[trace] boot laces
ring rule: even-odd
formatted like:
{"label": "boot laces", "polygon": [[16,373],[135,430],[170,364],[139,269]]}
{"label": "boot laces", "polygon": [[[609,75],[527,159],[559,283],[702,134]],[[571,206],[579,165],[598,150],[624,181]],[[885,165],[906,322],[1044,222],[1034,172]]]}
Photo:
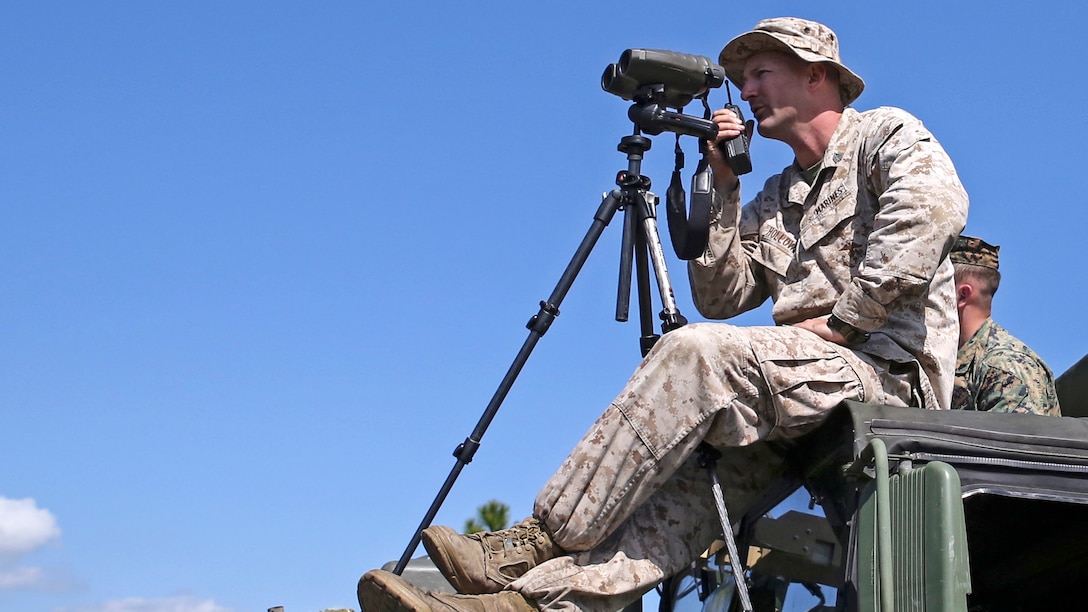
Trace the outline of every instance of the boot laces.
{"label": "boot laces", "polygon": [[545,536],[539,526],[534,524],[529,525],[519,524],[510,528],[484,536],[492,540],[492,545],[488,547],[496,551],[501,551],[505,553],[518,552],[524,548],[532,550],[535,544],[544,542]]}

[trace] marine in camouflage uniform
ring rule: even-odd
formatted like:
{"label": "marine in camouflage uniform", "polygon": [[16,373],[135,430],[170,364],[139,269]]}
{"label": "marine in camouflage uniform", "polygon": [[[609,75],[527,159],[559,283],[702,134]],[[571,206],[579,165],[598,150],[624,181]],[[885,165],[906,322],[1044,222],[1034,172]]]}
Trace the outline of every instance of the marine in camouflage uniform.
{"label": "marine in camouflage uniform", "polygon": [[1000,282],[998,247],[975,237],[961,236],[956,242],[950,256],[956,271],[957,299],[961,322],[961,345],[958,355],[952,407],[956,409],[1001,412],[1032,413],[1050,416],[1061,416],[1052,371],[1035,352],[990,318],[992,298]]}
{"label": "marine in camouflage uniform", "polygon": [[[728,318],[773,299],[775,327],[746,328],[717,323],[692,324],[663,335],[623,389],[537,496],[533,517],[504,532],[463,536],[441,526],[425,529],[422,541],[438,567],[461,593],[493,593],[471,597],[422,594],[390,574],[370,571],[360,582],[360,603],[368,610],[490,610],[523,609],[616,610],[634,601],[667,576],[681,570],[710,545],[720,531],[707,476],[693,453],[703,441],[724,452],[717,466],[727,503],[736,517],[783,471],[783,460],[775,444],[810,430],[844,399],[947,410],[953,383],[957,336],[952,265],[944,257],[966,221],[968,198],[945,151],[917,119],[899,109],[883,108],[861,113],[844,106],[860,95],[864,82],[840,62],[836,36],[822,24],[791,18],[766,20],[726,45],[719,60],[754,108],[756,91],[745,86],[746,62],[767,58],[797,70],[823,77],[829,108],[842,116],[827,128],[827,143],[819,156],[769,179],[753,201],[741,209],[739,183],[721,157],[711,154],[716,174],[714,218],[707,252],[688,266],[699,312],[710,318]],[[733,136],[744,128],[732,113],[718,110],[719,139]],[[768,116],[763,107],[755,112],[762,125]]]}

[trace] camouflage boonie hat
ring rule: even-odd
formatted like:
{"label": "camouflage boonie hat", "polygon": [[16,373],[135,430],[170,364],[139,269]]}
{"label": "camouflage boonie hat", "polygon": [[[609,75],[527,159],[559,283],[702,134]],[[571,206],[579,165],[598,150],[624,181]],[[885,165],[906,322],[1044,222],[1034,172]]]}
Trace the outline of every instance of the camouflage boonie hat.
{"label": "camouflage boonie hat", "polygon": [[738,36],[725,45],[719,56],[719,64],[724,67],[727,77],[738,87],[743,87],[744,81],[743,72],[745,63],[751,56],[764,51],[782,51],[791,53],[807,62],[826,62],[836,67],[840,77],[840,94],[843,104],[851,104],[864,90],[864,81],[841,62],[837,37],[831,29],[817,22],[791,17],[764,19],[758,23],[753,30]]}
{"label": "camouflage boonie hat", "polygon": [[954,264],[966,264],[990,268],[995,270],[999,270],[999,263],[998,254],[1000,247],[990,244],[979,238],[960,235],[955,242],[949,258]]}

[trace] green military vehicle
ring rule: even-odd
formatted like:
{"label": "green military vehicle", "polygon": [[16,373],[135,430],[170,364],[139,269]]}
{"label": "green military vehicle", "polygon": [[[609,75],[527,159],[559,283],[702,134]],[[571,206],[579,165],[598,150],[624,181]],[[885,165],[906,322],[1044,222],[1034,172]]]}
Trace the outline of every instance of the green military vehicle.
{"label": "green military vehicle", "polygon": [[[736,549],[749,552],[743,562],[747,596],[740,597],[727,558],[721,551],[696,562],[687,574],[669,579],[660,589],[660,610],[667,612],[692,610],[823,611],[955,610],[990,611],[1077,609],[1078,585],[1088,577],[1088,418],[1088,370],[1087,356],[1056,380],[1064,417],[958,411],[926,411],[851,403],[840,406],[819,429],[801,438],[790,450],[790,471],[744,517],[732,517],[740,526]],[[769,513],[800,490],[823,514],[789,511],[772,519]]]}

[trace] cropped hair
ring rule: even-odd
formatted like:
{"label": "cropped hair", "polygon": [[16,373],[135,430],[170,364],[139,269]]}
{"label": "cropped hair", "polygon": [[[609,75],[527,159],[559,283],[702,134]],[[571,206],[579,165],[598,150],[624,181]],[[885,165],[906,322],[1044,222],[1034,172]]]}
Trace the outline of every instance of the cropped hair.
{"label": "cropped hair", "polygon": [[957,285],[969,279],[973,280],[980,291],[985,295],[992,298],[996,293],[1000,284],[1001,276],[999,271],[989,267],[973,265],[961,263],[954,263],[954,278]]}

